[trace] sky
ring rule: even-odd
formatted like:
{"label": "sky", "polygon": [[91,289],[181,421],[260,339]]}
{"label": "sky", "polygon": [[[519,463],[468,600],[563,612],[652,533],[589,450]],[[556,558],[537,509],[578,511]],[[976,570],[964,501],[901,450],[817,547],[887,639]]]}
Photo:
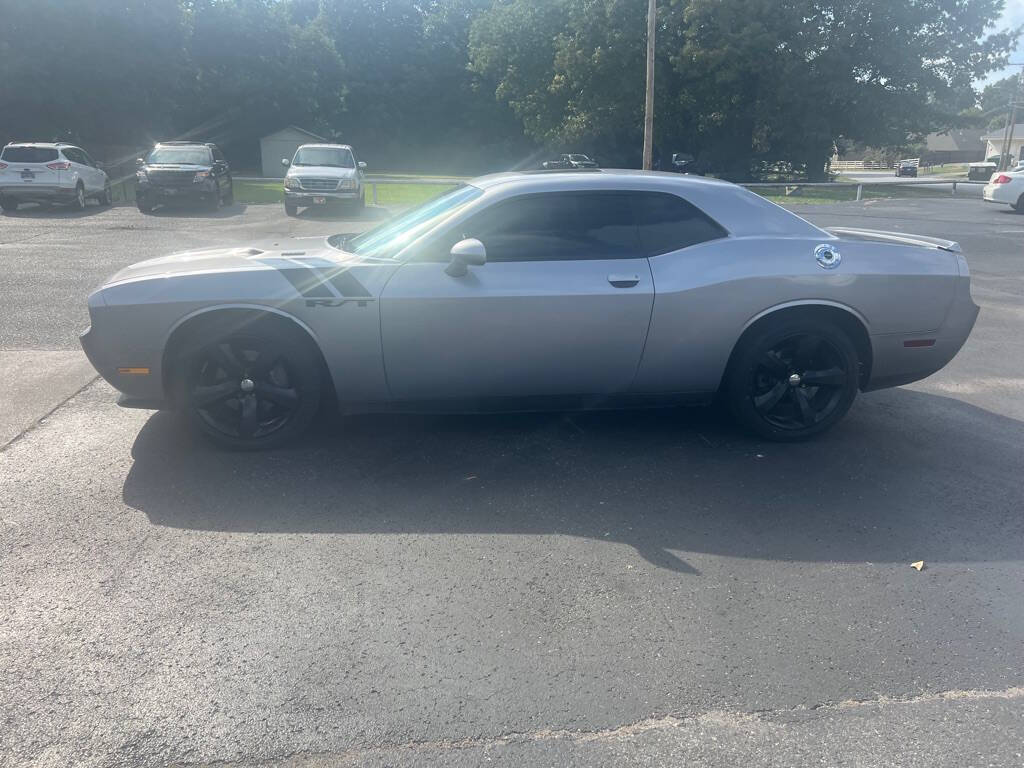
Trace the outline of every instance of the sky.
{"label": "sky", "polygon": [[[1004,11],[996,26],[997,29],[1016,26],[1024,24],[1024,0],[1006,0]],[[1019,74],[1020,66],[1015,66],[991,73],[979,84],[984,85],[1011,75]],[[1024,44],[1019,44],[1015,53],[1011,54],[1010,60],[1016,62],[1024,62]]]}

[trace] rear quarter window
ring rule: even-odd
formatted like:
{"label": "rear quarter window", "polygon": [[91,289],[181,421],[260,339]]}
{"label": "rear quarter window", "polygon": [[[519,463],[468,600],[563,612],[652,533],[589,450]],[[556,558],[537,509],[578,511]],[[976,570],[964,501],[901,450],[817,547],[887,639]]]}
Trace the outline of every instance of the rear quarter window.
{"label": "rear quarter window", "polygon": [[32,164],[45,163],[56,161],[58,157],[58,150],[51,148],[23,147],[5,147],[0,155],[0,160],[10,163],[28,163]]}
{"label": "rear quarter window", "polygon": [[655,256],[709,241],[726,237],[728,233],[723,227],[692,204],[675,195],[668,193],[640,193],[633,199],[641,246],[646,256]]}

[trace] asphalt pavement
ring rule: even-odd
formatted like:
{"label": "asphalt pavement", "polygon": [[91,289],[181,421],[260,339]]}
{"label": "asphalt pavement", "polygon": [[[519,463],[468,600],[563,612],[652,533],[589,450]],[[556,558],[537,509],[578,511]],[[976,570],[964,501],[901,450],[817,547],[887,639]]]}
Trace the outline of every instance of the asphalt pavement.
{"label": "asphalt pavement", "polygon": [[[33,385],[0,383],[5,409],[17,410],[22,422],[0,453],[0,765],[482,765],[535,766],[666,765],[1007,766],[1024,764],[1024,484],[1024,217],[973,199],[912,199],[796,207],[814,223],[920,233],[959,240],[970,262],[981,316],[964,350],[943,372],[915,385],[861,396],[842,425],[813,443],[783,446],[753,440],[712,409],[487,417],[377,416],[327,420],[300,446],[260,455],[229,454],[192,441],[169,414],[119,410],[106,384],[55,376]],[[362,229],[373,223],[310,215],[289,220],[278,206],[236,206],[214,215],[172,212],[150,217],[124,207],[80,213],[28,211],[0,218],[0,355],[7,380],[72,362],[89,290],[122,265],[182,248]]]}

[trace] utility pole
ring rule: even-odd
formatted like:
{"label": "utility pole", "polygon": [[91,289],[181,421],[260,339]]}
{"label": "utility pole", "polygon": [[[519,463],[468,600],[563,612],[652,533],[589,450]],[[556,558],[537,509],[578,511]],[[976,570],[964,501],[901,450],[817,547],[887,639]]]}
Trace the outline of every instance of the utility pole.
{"label": "utility pole", "polygon": [[[1004,130],[1004,143],[1001,149],[1000,159],[997,167],[997,171],[1001,171],[1006,170],[1009,165],[1009,156],[1012,148],[1012,144],[1017,116],[1017,110],[1020,102],[1024,97],[1024,63],[1014,63],[1023,66],[1018,76],[1017,92],[1011,99],[1010,111],[1007,125]],[[1020,156],[1016,160],[1021,161]]]}
{"label": "utility pole", "polygon": [[655,40],[656,18],[656,0],[649,0],[647,22],[647,49],[646,72],[646,86],[643,141],[643,169],[648,171],[652,169],[653,135],[654,82]]}

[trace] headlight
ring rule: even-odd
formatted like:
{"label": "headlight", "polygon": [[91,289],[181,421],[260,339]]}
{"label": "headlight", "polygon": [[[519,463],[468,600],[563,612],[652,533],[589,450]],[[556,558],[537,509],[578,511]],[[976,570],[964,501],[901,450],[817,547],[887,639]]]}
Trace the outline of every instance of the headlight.
{"label": "headlight", "polygon": [[355,179],[341,179],[338,184],[338,189],[353,189],[356,187],[356,183]]}
{"label": "headlight", "polygon": [[195,174],[193,181],[195,183],[199,183],[205,180],[210,177],[211,173],[210,171],[200,171]]}
{"label": "headlight", "polygon": [[298,179],[293,177],[286,177],[284,181],[284,187],[287,189],[298,189],[300,186]]}

